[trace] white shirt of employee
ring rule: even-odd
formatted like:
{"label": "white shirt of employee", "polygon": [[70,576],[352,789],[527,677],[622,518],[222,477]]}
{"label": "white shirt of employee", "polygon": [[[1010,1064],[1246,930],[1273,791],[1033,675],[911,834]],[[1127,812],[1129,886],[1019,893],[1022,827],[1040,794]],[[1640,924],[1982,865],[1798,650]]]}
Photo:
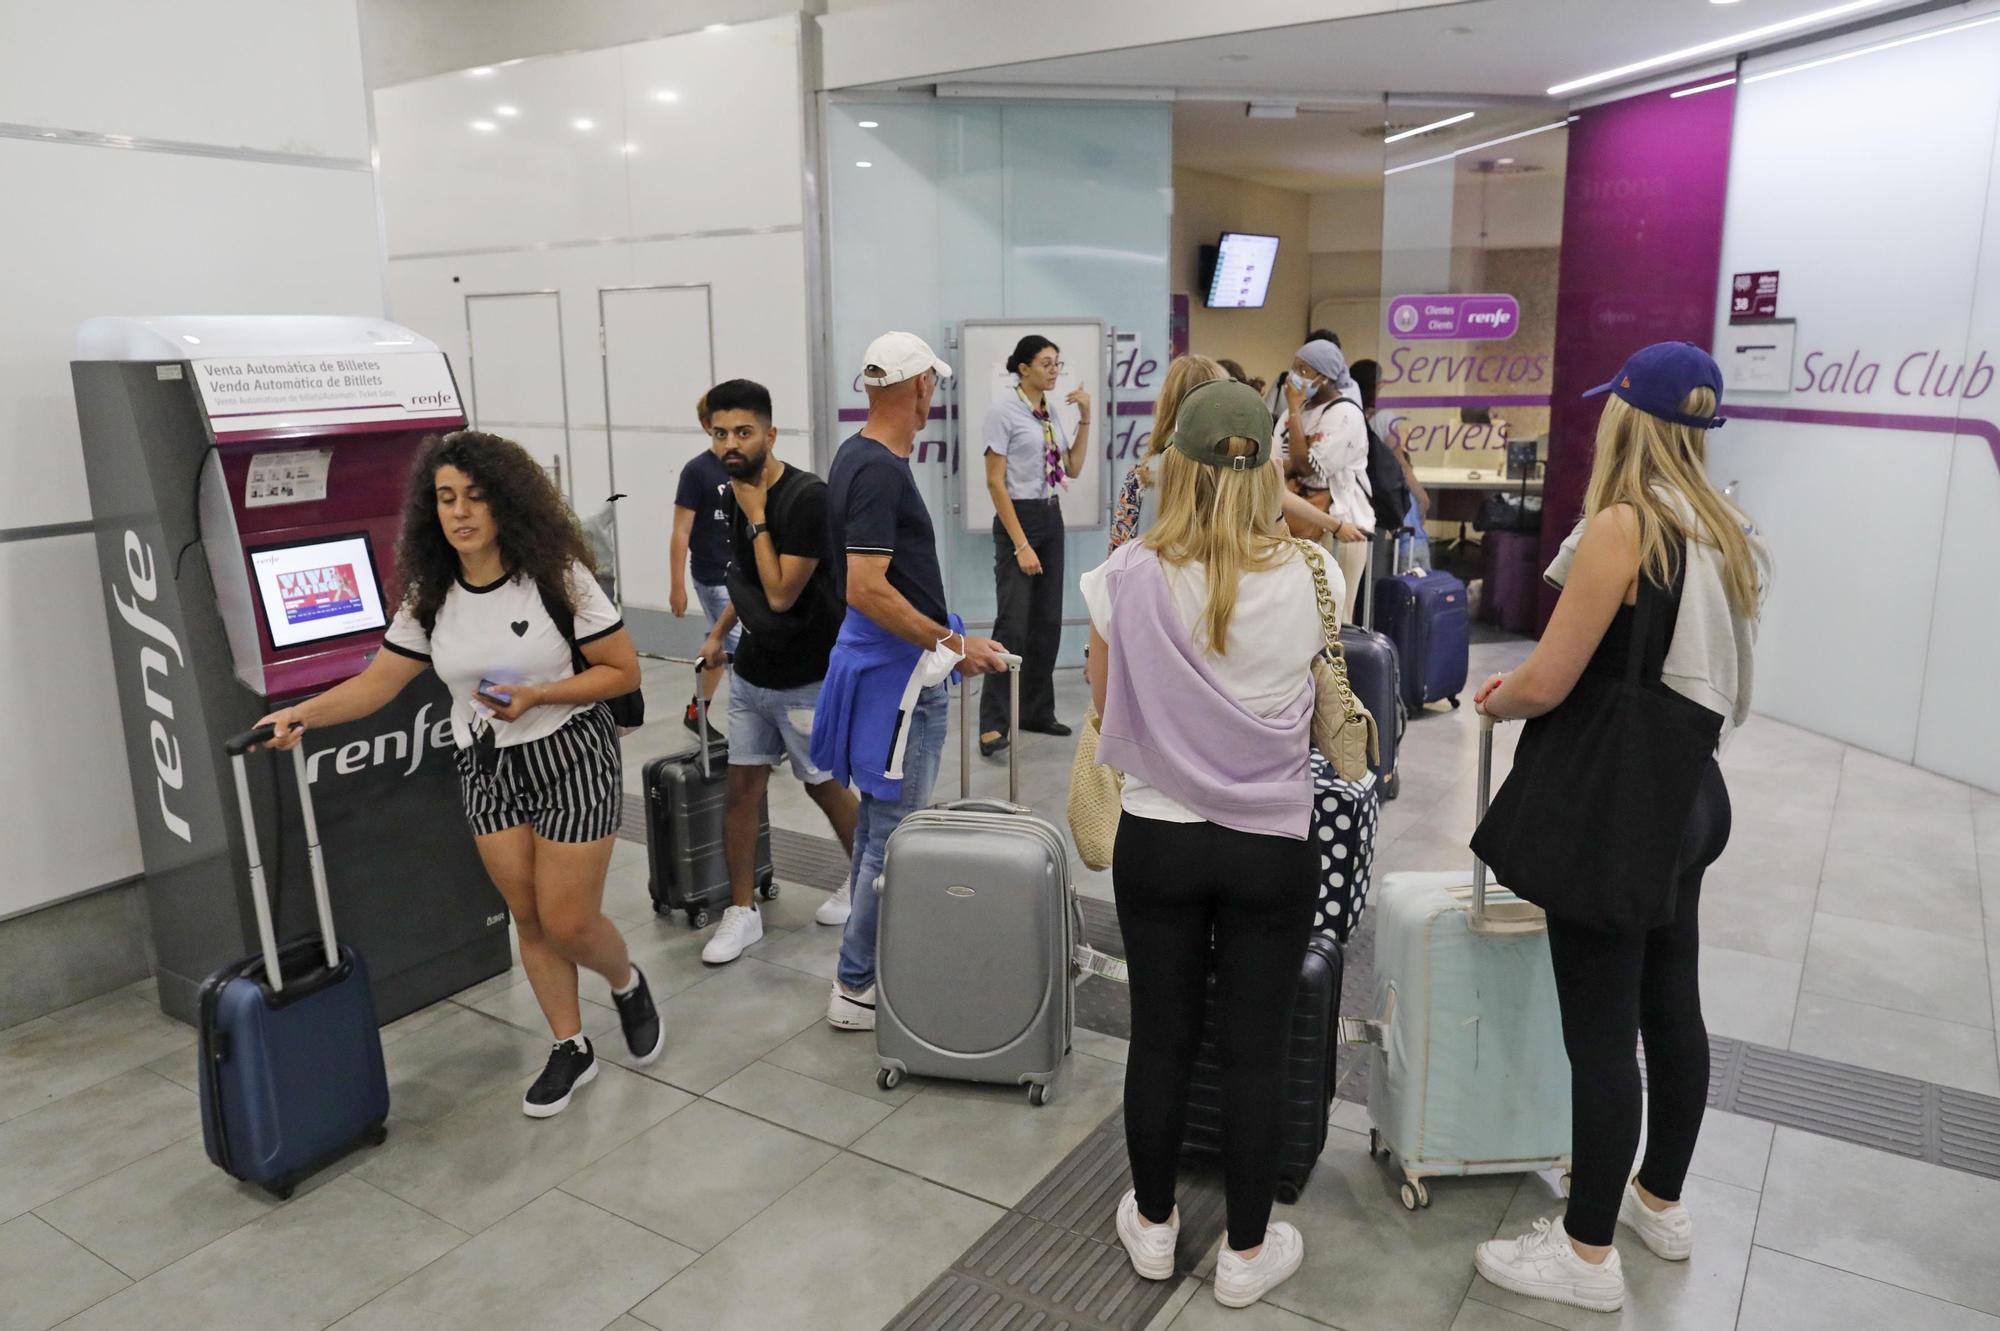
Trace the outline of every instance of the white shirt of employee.
{"label": "white shirt of employee", "polygon": [[1062,421],[1047,401],[1064,369],[1059,348],[1049,344],[1029,359],[1011,367],[1019,378],[1019,390],[993,402],[983,424],[987,484],[998,517],[1009,536],[1024,571],[1035,575],[1041,570],[1014,509],[1015,502],[1045,502],[1053,493],[1048,460],[1048,442],[1036,411],[1047,411],[1065,472],[1070,479],[1079,476],[1087,456],[1092,420],[1090,393],[1078,386],[1063,399],[1082,411],[1074,439],[1069,439]]}

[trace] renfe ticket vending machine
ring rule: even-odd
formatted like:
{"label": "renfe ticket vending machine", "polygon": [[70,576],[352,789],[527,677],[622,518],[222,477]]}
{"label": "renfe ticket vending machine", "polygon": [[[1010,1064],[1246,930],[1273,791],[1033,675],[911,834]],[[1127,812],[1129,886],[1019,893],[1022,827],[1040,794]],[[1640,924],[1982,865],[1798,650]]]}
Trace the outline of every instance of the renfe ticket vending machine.
{"label": "renfe ticket vending machine", "polygon": [[[351,678],[372,659],[395,608],[393,570],[408,473],[424,437],[466,424],[446,357],[414,332],[381,321],[328,317],[93,319],[80,328],[73,377],[141,841],[162,1009],[192,1022],[197,988],[208,973],[258,949],[241,825],[221,743],[273,709]],[[310,732],[304,744],[339,935],[367,958],[381,1021],[393,1020],[510,966],[505,909],[476,855],[457,792],[445,689],[427,672],[382,712],[353,724]],[[280,943],[317,930],[291,759],[251,755],[252,795]]]}

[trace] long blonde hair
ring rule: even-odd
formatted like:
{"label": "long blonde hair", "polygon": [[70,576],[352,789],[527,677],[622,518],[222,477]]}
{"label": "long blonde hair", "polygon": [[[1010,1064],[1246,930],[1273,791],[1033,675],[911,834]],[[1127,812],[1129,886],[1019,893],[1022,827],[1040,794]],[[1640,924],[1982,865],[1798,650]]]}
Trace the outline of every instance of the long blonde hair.
{"label": "long blonde hair", "polygon": [[[1746,535],[1744,517],[1712,484],[1706,470],[1706,431],[1655,417],[1614,396],[1607,399],[1596,436],[1594,464],[1584,504],[1585,520],[1614,505],[1627,504],[1637,512],[1642,573],[1661,587],[1670,586],[1677,573],[1678,552],[1689,541],[1701,541],[1720,552],[1725,590],[1734,613],[1746,619],[1756,616],[1759,598],[1759,563]],[[1680,405],[1683,415],[1713,417],[1718,402],[1710,388],[1698,387]],[[1684,499],[1695,520],[1692,530],[1674,496]]]}
{"label": "long blonde hair", "polygon": [[1193,388],[1202,383],[1231,377],[1216,360],[1198,354],[1186,354],[1173,360],[1164,375],[1156,401],[1154,425],[1145,458],[1150,459],[1164,452],[1169,446],[1181,402]]}
{"label": "long blonde hair", "polygon": [[[1144,540],[1167,565],[1201,564],[1205,570],[1208,597],[1201,625],[1208,651],[1224,655],[1241,576],[1277,567],[1292,553],[1273,516],[1280,510],[1281,481],[1275,466],[1260,465],[1238,470],[1207,465],[1171,449],[1160,456],[1158,488],[1159,517]],[[1256,452],[1261,442],[1239,438],[1228,441],[1227,456],[1246,457]]]}

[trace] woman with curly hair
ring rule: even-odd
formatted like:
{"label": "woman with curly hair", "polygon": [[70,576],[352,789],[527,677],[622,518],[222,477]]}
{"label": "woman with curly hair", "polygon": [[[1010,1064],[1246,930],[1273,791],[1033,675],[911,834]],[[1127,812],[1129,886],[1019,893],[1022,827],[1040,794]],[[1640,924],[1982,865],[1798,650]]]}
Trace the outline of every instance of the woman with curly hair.
{"label": "woman with curly hair", "polygon": [[[295,747],[308,729],[352,722],[380,709],[429,666],[449,687],[462,800],[481,858],[516,921],[523,967],[555,1039],[546,1067],[524,1097],[523,1112],[538,1119],[562,1112],[574,1090],[596,1077],[595,1051],[581,1029],[577,968],[585,966],[609,982],[631,1055],[642,1065],[659,1058],[665,1029],[647,984],[601,903],[623,799],[617,732],[605,702],[639,688],[641,666],[621,619],[596,582],[588,541],[544,470],[519,444],[490,434],[462,431],[428,441],[411,473],[397,554],[403,602],[375,659],[361,674],[316,697],[268,715],[274,749]],[[572,636],[586,669],[573,667]]]}

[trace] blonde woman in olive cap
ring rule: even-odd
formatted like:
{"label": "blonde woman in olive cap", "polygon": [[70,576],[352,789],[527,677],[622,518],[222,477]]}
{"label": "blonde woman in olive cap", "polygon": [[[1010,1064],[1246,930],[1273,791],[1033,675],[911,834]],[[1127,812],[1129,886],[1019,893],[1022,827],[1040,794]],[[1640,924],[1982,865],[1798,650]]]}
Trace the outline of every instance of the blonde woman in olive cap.
{"label": "blonde woman in olive cap", "polygon": [[[1202,1029],[1209,956],[1213,948],[1220,987],[1219,1028],[1223,1054],[1223,1151],[1229,1228],[1214,1280],[1215,1297],[1231,1307],[1252,1304],[1298,1269],[1304,1242],[1293,1225],[1272,1221],[1287,1031],[1315,907],[1317,859],[1307,839],[1312,789],[1308,760],[1314,692],[1309,665],[1323,641],[1306,548],[1289,539],[1278,522],[1282,481],[1271,460],[1270,415],[1253,389],[1229,379],[1193,387],[1181,403],[1170,447],[1157,458],[1157,522],[1081,580],[1093,627],[1087,672],[1102,722],[1099,758],[1125,776],[1113,865],[1114,891],[1128,955],[1134,1025],[1124,1094],[1128,1147],[1135,1187],[1118,1205],[1117,1230],[1140,1277],[1172,1277],[1178,1222],[1174,1189],[1191,1071]],[[1337,596],[1341,585],[1335,561],[1313,548]]]}

